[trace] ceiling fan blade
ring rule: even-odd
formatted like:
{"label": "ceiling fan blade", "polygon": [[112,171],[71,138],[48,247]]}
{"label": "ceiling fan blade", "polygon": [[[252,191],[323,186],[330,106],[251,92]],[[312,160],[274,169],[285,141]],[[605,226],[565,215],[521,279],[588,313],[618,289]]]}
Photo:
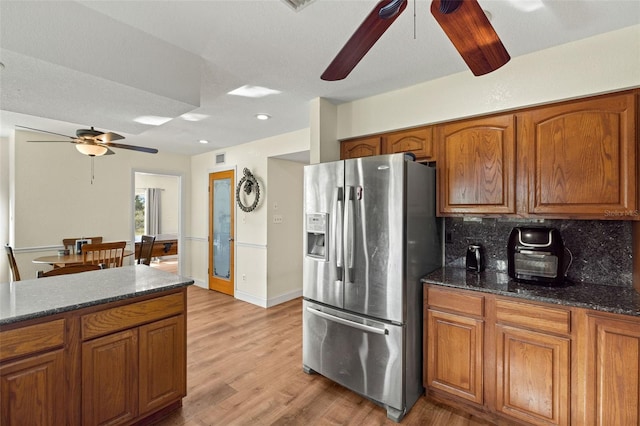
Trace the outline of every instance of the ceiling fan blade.
{"label": "ceiling fan blade", "polygon": [[104,155],[114,155],[115,153],[115,152],[111,150],[107,147],[106,146],[104,147],[108,149],[107,150]]}
{"label": "ceiling fan blade", "polygon": [[[75,139],[71,136],[65,135],[49,131],[38,129],[28,127],[19,125],[15,125],[15,127],[19,127],[20,128],[34,131],[42,133],[46,133],[60,136],[72,139]],[[60,141],[49,141],[52,142],[62,142]],[[39,142],[37,141],[32,141],[35,142]]]}
{"label": "ceiling fan blade", "polygon": [[[407,6],[407,0],[381,0],[374,8],[357,29],[327,68],[321,76],[321,80],[332,81],[341,80],[347,77],[364,56]],[[385,6],[392,6],[392,3],[397,5],[397,11],[386,9]],[[385,9],[382,13],[387,19],[380,16],[382,9]]]}
{"label": "ceiling fan blade", "polygon": [[431,12],[447,36],[458,51],[467,65],[475,76],[480,76],[494,71],[507,63],[511,59],[509,55],[486,15],[476,0],[453,1],[454,7],[448,8],[446,4],[442,6],[442,10],[451,12],[445,14],[441,10],[441,3],[449,3],[453,0],[433,0],[431,4]]}
{"label": "ceiling fan blade", "polygon": [[101,145],[110,148],[110,147],[126,149],[142,152],[156,154],[154,153],[158,153],[158,150],[154,148],[150,148],[130,145],[115,143],[105,143],[103,144],[99,144]]}
{"label": "ceiling fan blade", "polygon": [[118,134],[110,132],[106,133],[104,133],[95,137],[94,139],[103,143],[107,143],[112,141],[124,139],[124,137]]}

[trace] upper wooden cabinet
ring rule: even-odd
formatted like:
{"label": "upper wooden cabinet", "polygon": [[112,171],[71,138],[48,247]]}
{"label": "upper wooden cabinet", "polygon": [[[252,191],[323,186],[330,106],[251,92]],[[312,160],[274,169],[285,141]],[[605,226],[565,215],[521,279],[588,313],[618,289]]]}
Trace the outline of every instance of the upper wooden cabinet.
{"label": "upper wooden cabinet", "polygon": [[416,157],[416,161],[432,161],[435,159],[433,142],[433,126],[391,133],[384,136],[383,153],[388,154],[407,152],[413,153]]}
{"label": "upper wooden cabinet", "polygon": [[518,165],[526,165],[529,169],[522,175],[528,188],[524,213],[551,215],[573,215],[603,217],[620,216],[629,220],[636,209],[636,169],[635,94],[630,94],[603,97],[541,108],[518,114],[518,147],[522,155]]}
{"label": "upper wooden cabinet", "polygon": [[464,213],[483,214],[511,214],[516,212],[515,195],[515,115],[504,115],[495,117],[476,119],[442,125],[436,128],[436,139],[438,144],[438,186],[439,212],[446,214],[460,214]]}
{"label": "upper wooden cabinet", "polygon": [[377,136],[378,137],[370,137],[362,138],[341,142],[341,159],[346,159],[364,157],[379,155],[382,154],[381,137]]}

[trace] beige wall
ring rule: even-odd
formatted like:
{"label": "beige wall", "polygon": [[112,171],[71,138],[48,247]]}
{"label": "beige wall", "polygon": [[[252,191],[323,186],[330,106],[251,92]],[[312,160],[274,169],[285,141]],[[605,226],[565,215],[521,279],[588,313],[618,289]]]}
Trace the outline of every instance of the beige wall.
{"label": "beige wall", "polygon": [[[271,284],[268,280],[267,270],[268,236],[268,207],[272,190],[276,190],[269,180],[268,158],[309,150],[310,139],[309,128],[293,132],[191,157],[191,174],[192,178],[191,193],[191,215],[188,221],[192,238],[188,241],[192,255],[190,259],[192,276],[198,285],[208,287],[208,247],[207,241],[208,231],[208,173],[231,169],[235,170],[236,184],[241,179],[244,167],[249,169],[258,180],[260,185],[260,202],[255,211],[246,213],[235,206],[235,297],[262,306],[270,306],[268,288]],[[215,155],[225,153],[225,164],[215,164]],[[302,232],[300,228],[298,238],[302,239]],[[289,215],[284,210],[283,215]]]}
{"label": "beige wall", "polygon": [[303,233],[303,174],[304,164],[295,162],[270,158],[268,162],[269,200],[267,207],[267,296],[269,305],[277,304],[280,300],[285,301],[302,295]]}
{"label": "beige wall", "polygon": [[[32,132],[15,131],[15,174],[11,177],[14,187],[14,216],[10,226],[15,236],[11,244],[15,247],[17,261],[23,278],[35,277],[37,269],[48,269],[47,265],[33,265],[31,260],[38,256],[56,253],[61,244],[61,239],[66,237],[102,235],[106,241],[125,240],[130,242],[133,226],[133,170],[138,169],[170,174],[179,174],[185,176],[188,184],[189,168],[189,157],[164,153],[153,155],[115,148],[116,155],[94,158],[94,180],[91,184],[91,159],[77,152],[73,145],[66,140],[62,143],[30,143],[26,141],[55,140],[55,136]],[[8,276],[0,280],[8,281]]]}
{"label": "beige wall", "polygon": [[494,72],[481,77],[475,77],[468,71],[406,88],[338,106],[337,138],[341,139],[444,121],[520,107],[628,88],[640,85],[640,24],[627,28],[515,58],[503,67]]}

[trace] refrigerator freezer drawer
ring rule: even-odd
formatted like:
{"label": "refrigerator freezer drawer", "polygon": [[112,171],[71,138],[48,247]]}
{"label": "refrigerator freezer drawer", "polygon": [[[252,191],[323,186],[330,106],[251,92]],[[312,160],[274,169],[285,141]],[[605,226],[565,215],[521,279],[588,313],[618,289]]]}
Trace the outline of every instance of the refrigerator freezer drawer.
{"label": "refrigerator freezer drawer", "polygon": [[405,404],[405,396],[403,390],[403,326],[375,321],[353,315],[304,300],[303,305],[303,366],[312,370],[350,389],[390,408],[404,412]]}

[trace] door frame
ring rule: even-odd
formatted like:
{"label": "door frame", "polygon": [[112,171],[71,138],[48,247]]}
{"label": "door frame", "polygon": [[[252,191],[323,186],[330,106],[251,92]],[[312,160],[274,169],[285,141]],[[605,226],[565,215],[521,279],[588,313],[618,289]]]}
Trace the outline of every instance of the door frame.
{"label": "door frame", "polygon": [[132,251],[135,251],[135,225],[134,221],[135,207],[134,203],[135,191],[136,173],[158,175],[178,178],[178,263],[177,275],[183,275],[183,267],[185,259],[184,254],[184,223],[185,217],[184,213],[185,175],[181,172],[170,172],[158,170],[148,169],[132,168],[131,173],[130,214],[131,237],[130,246]]}
{"label": "door frame", "polygon": [[[237,206],[235,202],[235,189],[237,182],[237,166],[225,166],[209,168],[207,169],[206,180],[206,186],[208,189],[210,180],[209,176],[214,173],[232,171],[234,176],[232,184],[233,196],[233,217],[234,215],[233,228],[234,241],[233,248],[233,269],[232,273],[234,278],[233,283],[233,289],[234,293],[232,297],[236,298],[237,286],[237,238]],[[211,194],[207,192],[208,197],[207,204],[207,237],[205,238],[207,246],[207,271],[205,283],[205,288],[209,289],[209,281],[210,277],[209,264],[211,257],[210,249],[209,232],[211,228],[211,211],[210,198]]]}

